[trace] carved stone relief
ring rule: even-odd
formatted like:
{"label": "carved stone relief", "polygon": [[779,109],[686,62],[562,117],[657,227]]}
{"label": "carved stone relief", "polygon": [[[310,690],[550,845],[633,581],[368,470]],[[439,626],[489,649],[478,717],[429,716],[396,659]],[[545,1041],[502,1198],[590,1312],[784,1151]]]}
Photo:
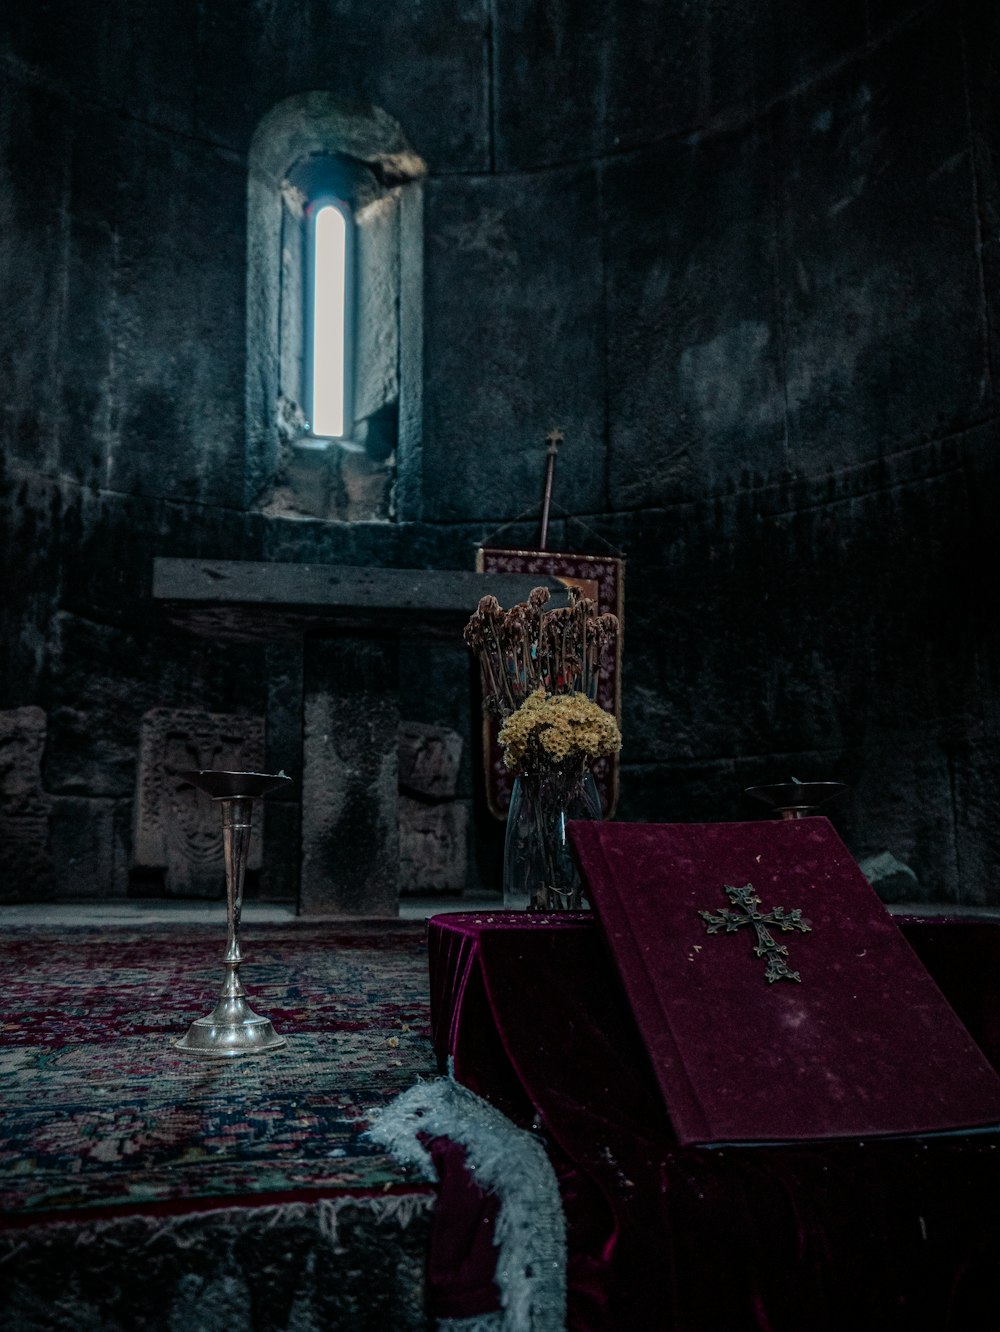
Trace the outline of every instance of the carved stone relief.
{"label": "carved stone relief", "polygon": [[399,783],[401,789],[419,797],[437,800],[455,798],[458,771],[463,745],[462,737],[455,731],[448,728],[403,720],[399,728]]}
{"label": "carved stone relief", "polygon": [[26,707],[0,712],[0,900],[37,899],[53,895],[55,889],[53,868],[48,848],[48,834],[52,799],[43,791],[41,767],[47,728],[46,714],[40,707]]}
{"label": "carved stone relief", "polygon": [[466,886],[467,870],[468,809],[466,804],[455,799],[463,744],[461,735],[447,727],[404,721],[399,726],[399,881],[401,893],[461,893]]}
{"label": "carved stone relief", "polygon": [[[261,772],[264,764],[264,721],[258,717],[206,713],[201,711],[158,708],[145,713],[141,721],[133,854],[133,867],[163,870],[167,894],[178,896],[219,897],[224,893],[225,876],[220,815],[214,804],[179,775],[186,770],[211,769]],[[256,834],[251,841],[248,869],[261,868],[261,837]]]}
{"label": "carved stone relief", "polygon": [[400,890],[404,893],[461,893],[466,886],[468,809],[464,803],[452,801],[431,805],[402,795],[399,802],[399,832]]}

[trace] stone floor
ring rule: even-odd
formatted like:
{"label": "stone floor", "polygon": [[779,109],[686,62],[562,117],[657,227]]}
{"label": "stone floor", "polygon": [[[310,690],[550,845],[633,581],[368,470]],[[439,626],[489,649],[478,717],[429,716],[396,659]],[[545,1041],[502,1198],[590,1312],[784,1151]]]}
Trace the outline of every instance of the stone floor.
{"label": "stone floor", "polygon": [[[146,899],[70,901],[0,905],[0,925],[135,925],[143,922],[152,924],[202,920],[213,923],[225,919],[225,905],[220,901]],[[400,919],[420,920],[443,912],[497,910],[501,904],[497,897],[449,896],[407,896],[400,899]],[[279,923],[296,919],[296,909],[289,904],[250,901],[243,904],[242,919],[244,924]]]}
{"label": "stone floor", "polygon": [[[70,901],[0,905],[0,926],[61,925],[85,925],[132,926],[143,922],[151,924],[202,920],[212,926],[225,919],[225,907],[221,901],[131,899],[100,901]],[[407,920],[426,919],[439,913],[487,911],[502,909],[498,897],[464,896],[407,896],[400,899],[399,918]],[[891,914],[901,916],[1000,919],[1000,908],[921,903],[917,904],[898,903],[887,906]],[[298,918],[293,906],[283,903],[246,902],[241,917],[245,925],[280,923]]]}

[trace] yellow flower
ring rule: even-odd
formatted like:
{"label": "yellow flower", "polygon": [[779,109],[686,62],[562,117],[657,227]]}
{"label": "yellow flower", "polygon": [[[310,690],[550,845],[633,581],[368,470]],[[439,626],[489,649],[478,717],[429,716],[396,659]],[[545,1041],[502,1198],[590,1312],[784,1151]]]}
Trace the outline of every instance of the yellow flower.
{"label": "yellow flower", "polygon": [[549,695],[541,687],[533,692],[505,722],[497,737],[504,751],[504,760],[507,768],[518,769],[527,758],[558,763],[575,758],[594,758],[620,751],[621,737],[614,717],[582,693]]}

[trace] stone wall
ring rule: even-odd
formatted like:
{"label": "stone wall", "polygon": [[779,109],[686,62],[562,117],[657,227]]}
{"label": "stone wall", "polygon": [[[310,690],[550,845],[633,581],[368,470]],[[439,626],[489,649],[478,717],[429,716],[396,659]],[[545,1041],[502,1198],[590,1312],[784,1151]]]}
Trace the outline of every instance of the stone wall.
{"label": "stone wall", "polygon": [[[471,569],[476,542],[539,503],[546,428],[565,429],[555,499],[587,525],[556,526],[552,539],[587,549],[604,540],[628,556],[621,818],[710,819],[748,815],[739,792],[754,781],[838,777],[854,789],[834,818],[858,856],[890,850],[914,869],[928,899],[996,904],[998,633],[989,585],[997,504],[998,16],[987,0],[903,0],[888,6],[722,0],[702,5],[455,0],[424,4],[279,0],[264,7],[204,0],[88,6],[62,3],[9,7],[0,23],[0,256],[2,381],[0,710],[40,709],[47,722],[37,798],[48,811],[48,861],[73,859],[86,892],[126,892],[141,717],[155,707],[268,717],[269,756],[296,751],[287,716],[296,670],[270,653],[183,639],[158,619],[148,597],[155,554]],[[429,168],[424,187],[422,423],[397,480],[398,522],[326,522],[253,511],[246,419],[246,158],[257,124],[277,102],[313,88],[385,110]],[[463,734],[457,794],[474,811],[470,877],[495,883],[498,836],[478,797],[470,676],[463,650],[416,644],[404,664],[402,716]],[[280,846],[296,841],[294,801],[276,812]],[[52,879],[25,873],[15,895],[51,894]],[[512,544],[534,535],[524,524],[504,533]]]}

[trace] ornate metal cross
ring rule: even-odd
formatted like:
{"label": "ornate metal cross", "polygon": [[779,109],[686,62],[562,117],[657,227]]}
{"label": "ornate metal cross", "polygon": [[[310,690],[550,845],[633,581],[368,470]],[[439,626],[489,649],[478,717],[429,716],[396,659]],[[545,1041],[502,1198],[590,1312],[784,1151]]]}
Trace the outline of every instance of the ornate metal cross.
{"label": "ornate metal cross", "polygon": [[785,961],[788,954],[787,947],[776,942],[766,926],[776,926],[783,932],[793,931],[811,932],[811,925],[802,919],[800,908],[786,913],[781,906],[762,913],[758,909],[762,901],[754,891],[751,883],[741,887],[724,886],[727,895],[737,910],[724,909],[718,914],[707,911],[697,912],[706,923],[707,933],[714,934],[719,932],[734,933],[745,925],[753,925],[758,941],[753,951],[758,956],[767,960],[766,980],[770,983],[783,979],[801,982],[800,974],[790,969]]}

